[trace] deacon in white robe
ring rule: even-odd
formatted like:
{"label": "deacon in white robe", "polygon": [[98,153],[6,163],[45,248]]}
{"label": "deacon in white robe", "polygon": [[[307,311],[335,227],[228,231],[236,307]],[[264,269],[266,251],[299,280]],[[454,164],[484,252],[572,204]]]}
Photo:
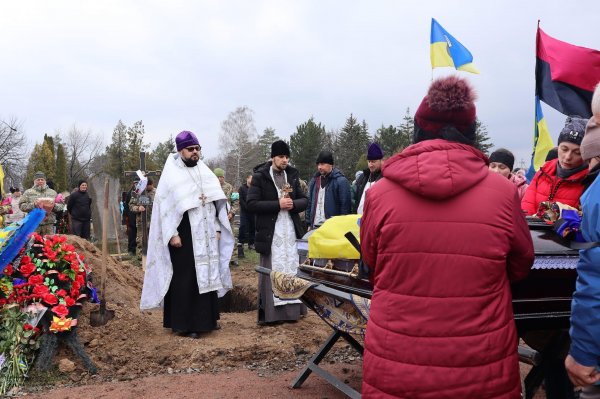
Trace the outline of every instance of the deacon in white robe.
{"label": "deacon in white robe", "polygon": [[[273,143],[271,147],[271,154],[272,160],[256,167],[247,196],[246,202],[248,210],[256,215],[255,250],[261,254],[261,266],[289,274],[296,274],[299,262],[296,239],[301,238],[304,233],[298,213],[305,211],[307,204],[307,198],[300,186],[298,170],[288,165],[290,152],[288,145],[280,140]],[[259,279],[258,306],[258,320],[260,324],[297,320],[308,311],[299,300],[281,300],[273,296],[271,282],[269,276],[261,275]]]}

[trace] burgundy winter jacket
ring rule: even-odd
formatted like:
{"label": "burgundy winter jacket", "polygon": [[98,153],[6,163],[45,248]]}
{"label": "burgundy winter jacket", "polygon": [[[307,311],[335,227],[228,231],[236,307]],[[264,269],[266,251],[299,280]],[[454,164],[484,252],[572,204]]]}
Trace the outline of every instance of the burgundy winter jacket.
{"label": "burgundy winter jacket", "polygon": [[560,178],[556,176],[558,159],[554,159],[543,164],[539,171],[534,176],[521,202],[521,208],[525,211],[527,215],[535,215],[541,202],[548,201],[559,202],[576,208],[580,208],[580,197],[584,191],[584,187],[582,181],[588,173],[587,168],[565,179]]}
{"label": "burgundy winter jacket", "polygon": [[520,381],[517,349],[518,341],[512,310],[510,282],[524,278],[533,264],[533,245],[514,184],[501,175],[488,172],[487,159],[483,153],[470,146],[438,139],[419,142],[389,159],[384,166],[382,179],[368,191],[360,230],[363,259],[370,268],[374,289],[366,335],[363,368],[363,398],[520,398]]}

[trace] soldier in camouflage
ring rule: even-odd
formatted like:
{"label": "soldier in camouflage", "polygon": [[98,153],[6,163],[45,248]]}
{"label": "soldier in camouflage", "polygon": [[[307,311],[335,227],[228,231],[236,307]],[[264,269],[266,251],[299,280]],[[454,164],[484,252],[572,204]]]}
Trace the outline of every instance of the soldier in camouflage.
{"label": "soldier in camouflage", "polygon": [[146,229],[149,230],[152,213],[152,206],[156,190],[151,179],[148,179],[147,185],[144,191],[139,195],[134,192],[133,191],[128,205],[130,212],[136,215],[137,237],[137,248],[139,253],[141,254],[142,236],[141,216],[143,212],[146,212]]}
{"label": "soldier in camouflage", "polygon": [[213,172],[218,178],[222,188],[228,200],[229,204],[228,217],[230,221],[232,220],[235,215],[238,211],[239,206],[239,202],[232,200],[232,195],[234,191],[233,187],[230,183],[226,182],[224,177],[225,173],[223,169],[219,168],[215,168]]}
{"label": "soldier in camouflage", "polygon": [[[223,169],[219,168],[215,168],[213,172],[218,178],[222,189],[226,196],[228,201],[227,207],[228,211],[228,218],[231,223],[232,229],[235,229],[234,224],[234,215],[238,212],[239,204],[239,195],[236,200],[233,195],[234,193],[234,188],[230,183],[226,182],[224,177],[225,173]],[[231,259],[231,266],[238,266],[239,264],[237,260]],[[234,237],[237,237],[237,233],[236,235],[234,231]]]}
{"label": "soldier in camouflage", "polygon": [[[24,212],[29,213],[36,207],[44,209],[40,198],[47,198],[54,201],[56,199],[57,195],[56,191],[48,187],[46,183],[46,175],[42,172],[36,172],[34,176],[34,186],[24,192],[19,201],[19,208]],[[54,234],[54,225],[56,221],[56,217],[55,212],[60,212],[64,210],[64,204],[54,202],[52,210],[46,209],[47,215],[35,231],[42,235]]]}

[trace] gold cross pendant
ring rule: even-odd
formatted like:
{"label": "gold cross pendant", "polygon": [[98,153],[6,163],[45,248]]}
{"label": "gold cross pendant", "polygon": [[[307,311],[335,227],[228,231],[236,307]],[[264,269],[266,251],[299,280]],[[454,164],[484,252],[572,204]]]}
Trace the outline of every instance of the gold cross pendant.
{"label": "gold cross pendant", "polygon": [[289,193],[293,192],[293,190],[290,184],[289,183],[285,183],[281,189],[283,199],[284,198],[289,198]]}

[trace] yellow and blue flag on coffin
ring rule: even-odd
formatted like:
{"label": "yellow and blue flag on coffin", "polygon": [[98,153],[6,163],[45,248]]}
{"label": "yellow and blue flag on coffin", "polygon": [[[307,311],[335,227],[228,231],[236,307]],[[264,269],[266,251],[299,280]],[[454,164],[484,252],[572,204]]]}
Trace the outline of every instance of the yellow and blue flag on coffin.
{"label": "yellow and blue flag on coffin", "polygon": [[546,157],[549,151],[554,148],[554,144],[549,132],[542,110],[540,101],[538,95],[535,98],[535,115],[534,138],[534,142],[531,165],[527,172],[526,176],[530,182],[538,170],[545,162]]}
{"label": "yellow and blue flag on coffin", "polygon": [[432,18],[431,31],[431,61],[432,69],[438,67],[453,67],[458,70],[479,74],[480,73],[474,65],[472,55],[466,47],[465,47],[442,27],[434,18]]}

